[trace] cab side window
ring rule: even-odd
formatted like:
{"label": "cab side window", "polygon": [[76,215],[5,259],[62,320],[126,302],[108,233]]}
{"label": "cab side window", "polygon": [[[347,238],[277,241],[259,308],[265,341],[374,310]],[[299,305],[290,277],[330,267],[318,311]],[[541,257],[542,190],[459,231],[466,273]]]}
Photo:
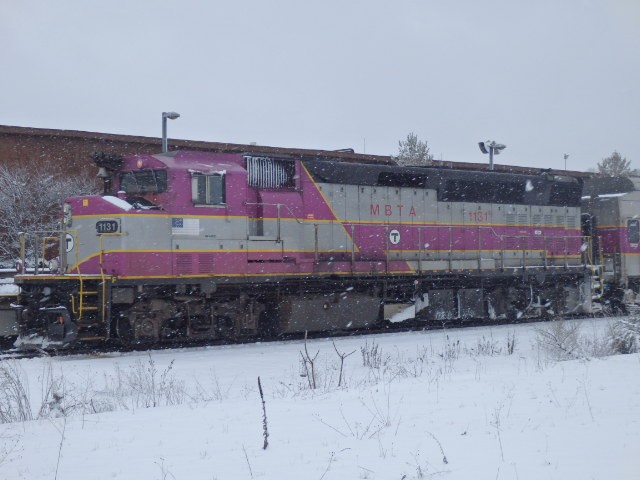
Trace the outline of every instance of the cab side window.
{"label": "cab side window", "polygon": [[219,174],[198,174],[200,173],[192,175],[192,200],[195,205],[224,205],[226,202],[225,187],[225,175]]}
{"label": "cab side window", "polygon": [[640,243],[640,220],[637,220],[627,220],[627,231],[628,243],[635,244]]}

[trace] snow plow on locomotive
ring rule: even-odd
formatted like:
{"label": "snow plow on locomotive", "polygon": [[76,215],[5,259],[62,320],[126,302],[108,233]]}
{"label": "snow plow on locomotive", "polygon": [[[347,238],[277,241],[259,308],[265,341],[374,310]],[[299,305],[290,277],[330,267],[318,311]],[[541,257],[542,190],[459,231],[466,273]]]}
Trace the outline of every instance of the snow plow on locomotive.
{"label": "snow plow on locomotive", "polygon": [[417,321],[447,321],[483,318],[512,318],[588,312],[591,304],[590,239],[580,231],[582,180],[568,176],[526,174],[341,162],[328,158],[177,151],[163,154],[126,157],[102,154],[94,156],[105,185],[102,195],[69,198],[65,204],[61,231],[25,234],[24,241],[38,257],[56,257],[48,272],[17,276],[20,287],[18,347],[66,346],[75,343],[116,339],[123,343],[150,344],[180,338],[204,339],[253,337],[297,332],[360,329],[401,318],[402,310],[411,309]]}

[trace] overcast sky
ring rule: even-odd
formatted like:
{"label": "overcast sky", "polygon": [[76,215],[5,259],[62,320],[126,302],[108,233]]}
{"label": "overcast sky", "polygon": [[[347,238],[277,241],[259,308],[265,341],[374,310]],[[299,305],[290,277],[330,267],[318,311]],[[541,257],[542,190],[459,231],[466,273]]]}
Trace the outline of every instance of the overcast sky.
{"label": "overcast sky", "polygon": [[398,141],[412,131],[428,143],[436,159],[485,162],[476,142],[490,139],[508,145],[496,163],[563,168],[563,154],[569,154],[568,169],[589,169],[616,149],[640,169],[640,0],[228,0],[113,0],[96,2],[84,0],[1,0],[0,19],[0,124],[150,136],[161,136],[161,112],[174,110],[182,117],[169,123],[169,136],[175,138],[294,147],[333,149],[352,147],[358,152],[387,155],[397,152]]}

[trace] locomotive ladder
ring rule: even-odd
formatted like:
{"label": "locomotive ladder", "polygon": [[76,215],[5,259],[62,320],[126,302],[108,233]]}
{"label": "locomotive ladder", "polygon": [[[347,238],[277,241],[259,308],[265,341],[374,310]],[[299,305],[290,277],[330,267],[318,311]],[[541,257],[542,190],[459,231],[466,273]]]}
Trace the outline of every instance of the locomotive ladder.
{"label": "locomotive ladder", "polygon": [[70,299],[72,312],[76,317],[78,325],[79,335],[83,340],[105,340],[109,338],[109,333],[110,303],[108,299],[110,295],[110,282],[101,271],[101,279],[89,279],[80,274],[78,284],[78,290],[76,294],[72,294]]}

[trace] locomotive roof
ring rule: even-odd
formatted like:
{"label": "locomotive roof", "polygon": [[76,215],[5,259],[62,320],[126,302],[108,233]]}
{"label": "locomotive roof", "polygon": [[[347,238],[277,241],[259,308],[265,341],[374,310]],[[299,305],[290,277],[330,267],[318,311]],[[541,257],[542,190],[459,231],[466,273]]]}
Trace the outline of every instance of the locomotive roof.
{"label": "locomotive roof", "polygon": [[436,188],[444,181],[451,179],[466,179],[488,184],[500,182],[519,182],[547,180],[576,184],[580,183],[579,179],[571,176],[543,174],[529,174],[483,170],[456,169],[437,167],[406,167],[383,165],[347,164],[341,162],[329,161],[317,162],[303,161],[306,167],[314,177],[327,183],[396,186],[430,188]]}
{"label": "locomotive roof", "polygon": [[340,162],[326,161],[320,162],[303,161],[305,166],[316,181],[339,184],[420,188],[437,190],[440,201],[465,201],[469,202],[575,206],[579,205],[582,193],[582,180],[569,176],[544,173],[538,175],[480,170],[465,170],[437,167],[405,167],[378,165],[347,164]]}
{"label": "locomotive roof", "polygon": [[640,177],[594,177],[585,181],[584,194],[585,197],[595,197],[604,195],[628,193],[629,192],[640,190]]}
{"label": "locomotive roof", "polygon": [[[359,185],[416,188],[437,190],[439,201],[537,205],[579,206],[582,195],[582,179],[566,175],[558,175],[542,171],[536,174],[483,170],[457,169],[439,166],[419,167],[402,167],[394,165],[351,163],[325,159],[283,155],[279,155],[272,158],[286,161],[301,160],[309,172],[316,181],[327,183]],[[125,161],[126,166],[141,158],[151,160],[147,165],[157,162],[171,168],[187,168],[196,171],[205,171],[218,170],[223,167],[227,170],[244,170],[243,159],[252,155],[225,154],[190,151],[174,151],[163,154],[128,157]]]}

